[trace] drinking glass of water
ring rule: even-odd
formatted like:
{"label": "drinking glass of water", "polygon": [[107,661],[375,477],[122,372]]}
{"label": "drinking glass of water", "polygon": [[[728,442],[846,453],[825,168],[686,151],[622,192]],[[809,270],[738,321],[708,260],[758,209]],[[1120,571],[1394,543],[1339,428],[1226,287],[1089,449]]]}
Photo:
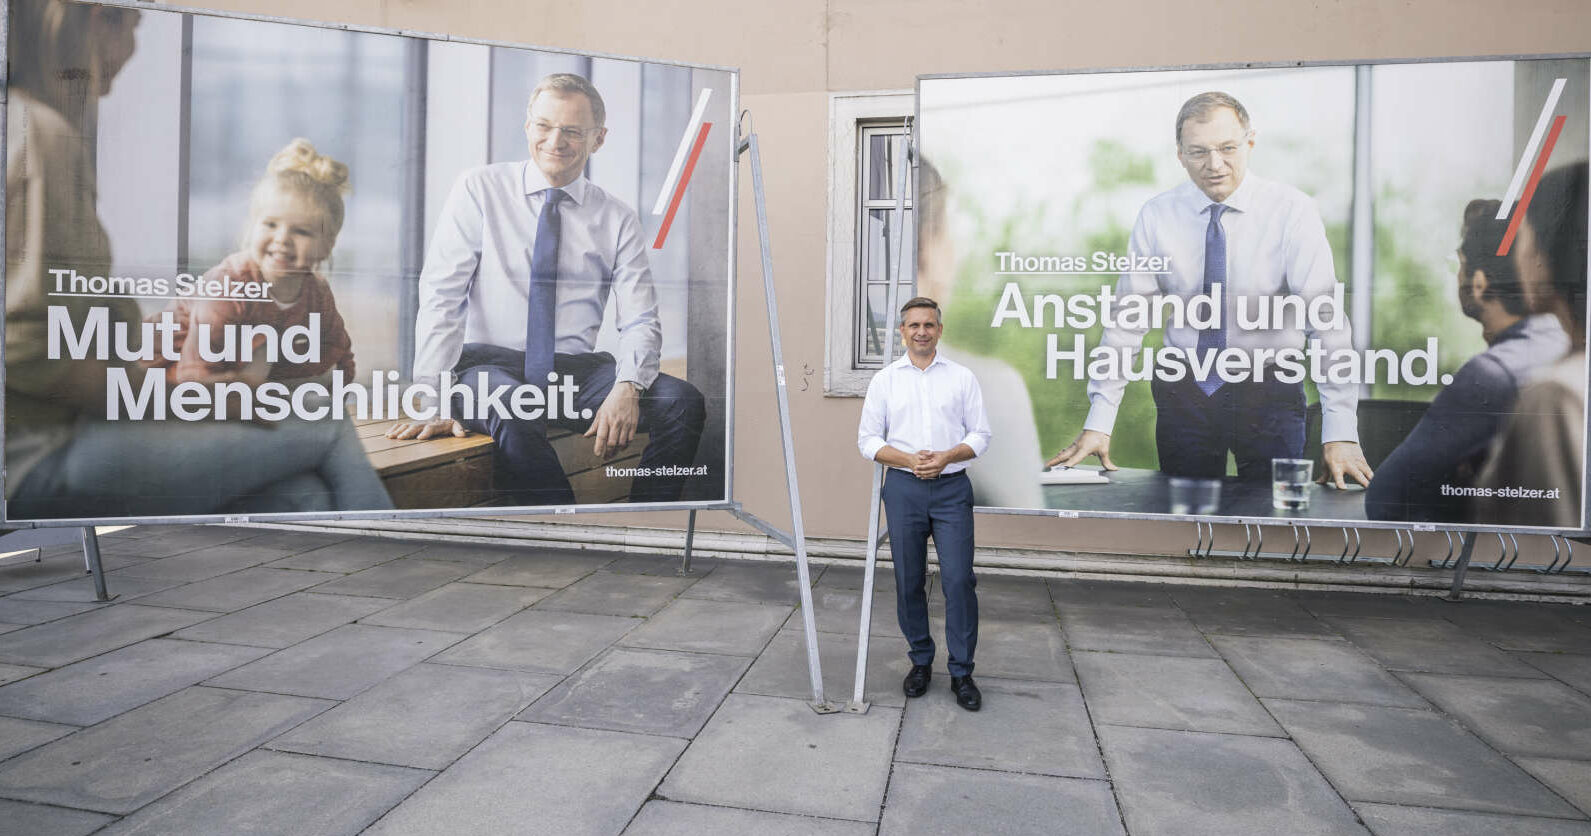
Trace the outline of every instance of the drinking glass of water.
{"label": "drinking glass of water", "polygon": [[1176,515],[1212,515],[1217,512],[1220,500],[1221,484],[1220,480],[1179,477],[1169,478],[1170,501],[1170,513]]}
{"label": "drinking glass of water", "polygon": [[1309,504],[1309,491],[1313,476],[1313,460],[1307,459],[1273,458],[1272,462],[1273,482],[1273,507],[1278,510],[1294,511],[1306,509]]}

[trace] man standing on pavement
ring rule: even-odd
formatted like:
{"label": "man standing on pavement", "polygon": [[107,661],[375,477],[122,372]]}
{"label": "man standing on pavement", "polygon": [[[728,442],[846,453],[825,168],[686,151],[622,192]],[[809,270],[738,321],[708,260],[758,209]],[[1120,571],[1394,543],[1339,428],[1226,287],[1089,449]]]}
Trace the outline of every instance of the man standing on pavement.
{"label": "man standing on pavement", "polygon": [[985,453],[991,437],[979,383],[968,369],[936,354],[943,324],[937,302],[918,296],[902,306],[900,330],[907,354],[875,374],[867,393],[858,432],[858,447],[865,458],[887,465],[882,495],[885,507],[896,579],[898,621],[908,644],[912,667],[902,684],[906,697],[919,697],[928,689],[935,649],[929,629],[926,594],[927,540],[932,537],[939,557],[952,690],[959,706],[972,712],[981,709],[981,694],[971,676],[979,621],[972,559],[974,551],[973,498],[965,462]]}

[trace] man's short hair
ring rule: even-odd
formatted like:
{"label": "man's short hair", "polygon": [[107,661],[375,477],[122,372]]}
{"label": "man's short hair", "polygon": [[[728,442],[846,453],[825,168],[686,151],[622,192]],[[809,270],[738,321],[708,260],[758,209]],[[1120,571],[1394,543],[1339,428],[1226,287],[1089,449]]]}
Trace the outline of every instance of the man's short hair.
{"label": "man's short hair", "polygon": [[1178,112],[1175,125],[1175,139],[1180,148],[1183,125],[1190,119],[1205,121],[1217,110],[1224,108],[1231,109],[1236,115],[1245,131],[1250,129],[1250,118],[1248,112],[1240,102],[1228,93],[1212,91],[1199,94],[1186,101]]}
{"label": "man's short hair", "polygon": [[942,315],[939,304],[934,300],[927,297],[918,296],[910,299],[900,308],[900,314],[903,321],[907,311],[916,308],[924,308],[934,310],[937,320],[942,322]]}
{"label": "man's short hair", "polygon": [[1536,245],[1544,257],[1551,276],[1551,291],[1565,301],[1575,326],[1583,329],[1585,324],[1587,292],[1588,163],[1582,160],[1550,171],[1540,180],[1525,217],[1536,237]]}
{"label": "man's short hair", "polygon": [[605,126],[605,105],[599,92],[586,78],[572,73],[556,73],[547,76],[533,89],[527,102],[527,113],[540,93],[550,91],[565,95],[578,93],[585,96],[589,101],[596,126],[600,128]]}
{"label": "man's short hair", "polygon": [[1499,200],[1476,199],[1469,202],[1464,211],[1459,251],[1467,271],[1481,271],[1487,278],[1487,287],[1484,297],[1499,302],[1508,313],[1520,316],[1528,312],[1512,257],[1497,255],[1509,222],[1496,219],[1501,204]]}

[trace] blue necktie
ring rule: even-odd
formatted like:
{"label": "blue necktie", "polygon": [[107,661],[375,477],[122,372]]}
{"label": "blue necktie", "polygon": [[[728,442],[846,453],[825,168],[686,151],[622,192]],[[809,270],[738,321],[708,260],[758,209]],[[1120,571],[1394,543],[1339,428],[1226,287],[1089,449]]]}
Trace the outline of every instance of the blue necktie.
{"label": "blue necktie", "polygon": [[545,202],[539,215],[531,263],[531,277],[529,285],[524,367],[524,381],[536,386],[545,386],[553,370],[556,324],[556,289],[560,232],[560,201],[568,195],[555,187],[544,191]]}
{"label": "blue necktie", "polygon": [[[1203,288],[1202,292],[1206,295],[1212,294],[1215,288],[1223,286],[1226,280],[1227,268],[1226,237],[1220,219],[1227,207],[1219,202],[1209,205],[1210,219],[1205,238],[1205,258]],[[1202,359],[1211,352],[1218,352],[1227,347],[1226,316],[1224,303],[1216,312],[1219,319],[1218,327],[1201,331],[1197,343],[1197,351]],[[1206,396],[1210,396],[1222,386],[1223,382],[1216,374],[1212,363],[1209,377],[1196,383]]]}

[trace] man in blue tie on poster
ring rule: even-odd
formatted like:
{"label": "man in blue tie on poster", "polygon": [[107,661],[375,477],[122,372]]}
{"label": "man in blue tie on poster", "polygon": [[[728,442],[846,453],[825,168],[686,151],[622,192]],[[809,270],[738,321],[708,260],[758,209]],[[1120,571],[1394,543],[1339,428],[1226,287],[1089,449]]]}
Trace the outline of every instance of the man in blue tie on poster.
{"label": "man in blue tie on poster", "polygon": [[[585,178],[586,163],[606,139],[605,110],[599,91],[584,77],[563,72],[545,77],[530,94],[525,129],[531,160],[476,167],[460,176],[442,210],[420,275],[414,379],[435,385],[442,371],[473,387],[483,373],[489,386],[545,386],[568,379],[576,389],[573,413],[526,420],[498,415],[397,423],[386,435],[397,440],[483,432],[495,440],[496,485],[520,505],[569,505],[577,501],[548,435],[549,425],[573,429],[592,439],[595,454],[604,458],[626,447],[638,431],[650,434],[639,464],[642,469],[691,465],[705,421],[704,398],[693,385],[659,372],[662,329],[640,221],[634,210]],[[684,480],[671,476],[636,476],[630,495],[631,502],[677,501]],[[618,334],[617,355],[594,350],[610,295]],[[456,395],[453,414],[465,413]]]}
{"label": "man in blue tie on poster", "polygon": [[[1237,298],[1297,296],[1307,303],[1333,294],[1337,283],[1330,246],[1315,201],[1298,189],[1251,174],[1247,168],[1255,137],[1245,106],[1227,93],[1207,92],[1190,98],[1178,111],[1175,128],[1177,155],[1190,180],[1149,200],[1141,210],[1129,241],[1132,254],[1169,258],[1169,270],[1157,273],[1123,273],[1117,286],[1117,296],[1174,294],[1186,298],[1219,292],[1224,306],[1218,326],[1200,329],[1179,322],[1164,328],[1164,345],[1208,355],[1233,346],[1260,356],[1263,351],[1303,347],[1314,338],[1326,352],[1353,347],[1345,311],[1341,313],[1342,327],[1312,331],[1288,324],[1246,331],[1233,327]],[[1229,450],[1242,480],[1270,479],[1270,459],[1303,457],[1306,406],[1303,382],[1281,382],[1267,369],[1257,378],[1228,383],[1213,371],[1201,381],[1191,374],[1172,382],[1155,377],[1151,386],[1156,406],[1156,446],[1161,470],[1169,475],[1214,478],[1225,476]],[[1368,486],[1372,473],[1357,441],[1357,384],[1319,381],[1325,480],[1341,490],[1349,478]],[[1110,437],[1128,380],[1121,377],[1089,381],[1090,410],[1081,433],[1048,464],[1072,466],[1095,454],[1107,470],[1117,469],[1110,459]],[[1148,328],[1106,327],[1101,345],[1136,354]]]}

